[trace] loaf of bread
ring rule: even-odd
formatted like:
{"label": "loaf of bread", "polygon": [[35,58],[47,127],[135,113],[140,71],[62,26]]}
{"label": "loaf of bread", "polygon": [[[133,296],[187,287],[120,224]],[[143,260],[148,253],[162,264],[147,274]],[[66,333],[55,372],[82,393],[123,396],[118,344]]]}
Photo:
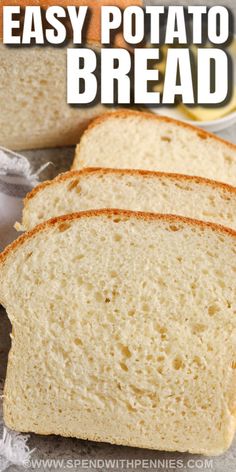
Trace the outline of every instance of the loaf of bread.
{"label": "loaf of bread", "polygon": [[49,219],[49,218],[85,210],[107,208],[117,208],[138,211],[143,211],[161,213],[177,214],[193,218],[215,222],[236,229],[236,188],[231,186],[202,178],[182,175],[160,173],[148,171],[109,169],[85,169],[81,171],[72,171],[60,175],[53,180],[41,184],[25,197],[22,221],[21,225],[17,225],[17,229],[24,231],[32,229],[36,225]]}
{"label": "loaf of bread", "polygon": [[109,210],[97,210],[53,219],[26,233],[5,250],[0,259],[0,300],[6,308],[13,327],[11,348],[4,394],[4,416],[6,424],[10,429],[45,434],[57,434],[132,446],[173,451],[187,451],[213,455],[222,453],[230,446],[235,430],[236,390],[235,300],[236,288],[236,232],[213,224],[172,216]]}
{"label": "loaf of bread", "polygon": [[228,183],[236,186],[236,146],[200,129],[172,119],[142,112],[128,111],[118,111],[113,114],[108,114],[94,120],[84,134],[77,148],[73,169],[79,169],[86,167],[108,167],[154,170],[162,172],[173,172],[199,176]]}
{"label": "loaf of bread", "polygon": [[[86,107],[75,107],[67,104],[66,87],[67,53],[68,41],[65,47],[46,46],[40,47],[36,46],[26,47],[10,47],[2,43],[2,6],[18,4],[22,6],[37,5],[45,8],[56,4],[54,0],[3,0],[0,7],[0,103],[0,145],[13,149],[25,149],[49,147],[76,144],[82,132],[86,127],[91,119],[101,113],[105,113],[106,108],[100,104]],[[96,47],[100,41],[100,9],[102,5],[115,4],[123,8],[131,4],[140,4],[140,0],[115,0],[111,2],[107,0],[100,1],[84,0],[57,0],[56,5],[66,6],[71,5],[77,6],[86,5],[91,9],[90,22],[86,31],[86,39],[90,47]],[[121,45],[120,37],[116,44]]]}

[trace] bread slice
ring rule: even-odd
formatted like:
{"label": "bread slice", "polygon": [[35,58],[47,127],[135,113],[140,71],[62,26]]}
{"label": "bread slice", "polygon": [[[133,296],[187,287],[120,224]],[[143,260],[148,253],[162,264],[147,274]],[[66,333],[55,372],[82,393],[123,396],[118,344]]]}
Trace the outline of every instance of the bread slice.
{"label": "bread slice", "polygon": [[94,120],[82,137],[81,141],[77,148],[73,169],[79,169],[86,167],[101,167],[130,168],[180,173],[199,176],[228,183],[236,186],[236,146],[200,129],[172,119],[148,113],[131,111],[126,110],[105,115]]}
{"label": "bread slice", "polygon": [[92,209],[113,208],[162,213],[171,213],[204,220],[216,222],[236,229],[236,188],[228,185],[201,178],[189,176],[136,170],[98,169],[85,169],[81,171],[73,171],[62,174],[51,181],[42,183],[25,197],[22,224],[17,226],[18,229],[25,231],[50,218],[74,212]]}
{"label": "bread slice", "polygon": [[[67,48],[72,46],[68,43],[63,47],[46,46],[40,47],[35,46],[27,47],[10,47],[2,43],[2,9],[4,5],[13,4],[8,0],[2,0],[0,7],[0,110],[0,145],[16,150],[69,145],[77,143],[81,134],[87,126],[91,119],[106,111],[106,107],[98,103],[87,107],[68,106],[66,92]],[[100,27],[101,5],[112,4],[109,0],[98,1],[88,0],[60,0],[59,4],[65,7],[71,5],[76,6],[85,5],[89,7],[90,13],[89,21],[86,28],[86,40],[91,48],[100,47]],[[139,0],[115,0],[111,2],[121,8],[134,4],[139,6],[143,3]],[[55,5],[55,0],[37,0],[37,5],[45,8]],[[35,5],[35,0],[23,0],[13,2],[21,7]],[[124,46],[120,36],[116,38],[115,46]]]}
{"label": "bread slice", "polygon": [[[46,148],[57,146],[72,145],[79,141],[80,136],[89,124],[90,120],[101,113],[105,113],[105,108],[98,104],[93,107],[81,108],[69,106],[66,99],[66,48],[56,48],[52,46],[38,47],[10,48],[0,43],[0,81],[1,85],[0,92],[1,111],[0,116],[0,145],[15,150]],[[14,67],[14,75],[12,72]]]}
{"label": "bread slice", "polygon": [[235,430],[236,384],[235,301],[236,289],[236,232],[216,225],[173,216],[110,210],[97,210],[53,219],[24,234],[3,253],[0,260],[0,299],[6,308],[13,327],[12,338],[4,397],[4,416],[7,426],[18,431],[29,431],[42,434],[57,434],[138,447],[208,454],[220,454],[230,446]]}

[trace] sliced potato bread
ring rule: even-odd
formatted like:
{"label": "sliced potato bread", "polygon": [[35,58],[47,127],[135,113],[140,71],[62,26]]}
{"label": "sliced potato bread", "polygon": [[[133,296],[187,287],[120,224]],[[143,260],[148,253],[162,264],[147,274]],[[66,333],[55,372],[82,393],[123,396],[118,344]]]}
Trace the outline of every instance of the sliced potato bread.
{"label": "sliced potato bread", "polygon": [[148,113],[126,110],[104,115],[94,120],[85,132],[77,148],[73,168],[78,169],[85,167],[102,167],[129,168],[188,174],[225,182],[236,186],[236,146],[200,129],[172,119]]}
{"label": "sliced potato bread", "polygon": [[236,316],[236,232],[215,225],[172,216],[109,210],[101,210],[71,215],[50,220],[16,240],[0,257],[0,299],[6,308],[13,327],[11,348],[4,394],[4,417],[7,426],[12,429],[43,434],[57,434],[132,446],[156,449],[187,451],[212,455],[222,453],[230,446],[235,430],[236,386]]}
{"label": "sliced potato bread", "polygon": [[[0,5],[0,99],[0,145],[12,149],[29,149],[71,145],[77,143],[82,133],[88,125],[91,119],[107,111],[106,107],[97,102],[88,106],[70,106],[67,102],[67,48],[74,46],[70,42],[58,47],[46,44],[42,47],[33,44],[29,47],[10,47],[2,42],[2,33],[3,7],[10,4],[17,5],[17,1],[1,0]],[[97,1],[91,0],[60,0],[58,4],[66,8],[71,5],[77,7],[88,6],[89,12],[84,30],[83,39],[89,47],[95,50],[100,50],[101,36],[101,7],[110,4],[110,0]],[[54,0],[20,0],[21,11],[25,7],[35,5],[45,9],[55,4]],[[141,0],[113,0],[111,3],[122,9],[132,5],[142,6]],[[120,33],[114,36],[114,46],[127,47]],[[67,21],[67,41],[71,36],[71,29]],[[19,34],[19,27],[16,32]]]}
{"label": "sliced potato bread", "polygon": [[108,169],[85,169],[81,171],[73,171],[62,174],[51,181],[42,183],[26,196],[23,212],[22,223],[16,225],[19,230],[28,231],[38,224],[50,218],[79,211],[106,208],[116,208],[139,211],[177,214],[202,220],[212,221],[236,229],[236,188],[207,179],[190,176],[160,173],[148,171]]}

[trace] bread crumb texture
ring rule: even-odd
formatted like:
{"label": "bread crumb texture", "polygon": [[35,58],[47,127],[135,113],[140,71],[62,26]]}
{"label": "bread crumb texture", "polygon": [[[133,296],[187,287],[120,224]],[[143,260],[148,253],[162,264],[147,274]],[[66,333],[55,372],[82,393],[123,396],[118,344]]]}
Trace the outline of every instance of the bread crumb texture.
{"label": "bread crumb texture", "polygon": [[52,46],[23,48],[10,48],[0,42],[0,81],[1,85],[0,96],[1,109],[0,120],[0,145],[13,149],[25,149],[69,145],[77,143],[81,134],[92,118],[105,111],[102,105],[80,109],[68,105],[66,99],[66,47],[56,48]]}
{"label": "bread crumb texture", "polygon": [[85,167],[109,167],[154,170],[162,172],[173,172],[204,177],[231,184],[236,186],[236,146],[198,128],[168,118],[140,112],[122,111],[95,119],[83,136],[77,148],[73,168],[78,169]]}
{"label": "bread crumb texture", "polygon": [[26,198],[23,213],[22,223],[18,228],[22,230],[28,230],[50,218],[79,211],[84,211],[92,209],[115,208],[159,213],[176,214],[198,219],[215,222],[236,229],[236,188],[197,177],[133,170],[103,169],[83,169],[85,170],[68,172],[57,177],[53,181],[41,184],[32,191]]}
{"label": "bread crumb texture", "polygon": [[171,216],[147,216],[122,212],[102,211],[54,220],[25,237],[2,257],[0,271],[0,298],[6,308],[13,327],[4,399],[4,416],[7,426],[15,430],[47,434],[51,433],[119,444],[156,449],[218,455],[230,446],[235,430],[236,296],[236,233]]}

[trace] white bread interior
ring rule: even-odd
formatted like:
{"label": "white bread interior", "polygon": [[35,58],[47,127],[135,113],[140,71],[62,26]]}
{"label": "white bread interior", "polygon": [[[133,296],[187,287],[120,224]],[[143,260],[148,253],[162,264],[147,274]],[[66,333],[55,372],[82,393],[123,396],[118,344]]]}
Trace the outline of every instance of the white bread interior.
{"label": "white bread interior", "polygon": [[78,169],[85,167],[103,167],[128,168],[180,173],[199,176],[228,183],[236,186],[236,146],[200,129],[178,121],[148,113],[131,111],[127,110],[105,115],[94,120],[84,134],[77,148],[73,168]]}
{"label": "white bread interior", "polygon": [[[67,44],[56,47],[48,45],[27,47],[19,45],[15,47],[4,45],[2,41],[3,31],[3,6],[10,3],[4,0],[0,4],[0,112],[0,146],[6,147],[17,150],[72,145],[77,143],[81,134],[88,124],[90,120],[101,113],[105,113],[107,109],[96,101],[92,105],[80,106],[71,106],[67,104],[67,71],[66,56],[67,48],[74,46],[70,43],[71,33],[70,23],[67,17]],[[85,5],[89,7],[89,21],[85,24],[84,39],[89,47],[98,51],[101,46],[101,6],[110,5],[110,0],[97,1],[89,0],[59,0],[59,5],[66,7],[70,5],[79,7]],[[113,0],[113,4],[123,9],[131,5],[137,5],[142,6],[142,0]],[[114,38],[114,47],[127,47],[122,36],[119,32]],[[44,9],[55,4],[54,0],[37,0],[36,4]],[[20,4],[21,8],[34,5],[34,0],[21,0]],[[12,4],[19,4],[15,0]]]}
{"label": "white bread interior", "polygon": [[102,169],[85,169],[81,171],[73,171],[62,174],[51,181],[42,183],[26,196],[21,224],[16,227],[22,231],[27,231],[50,218],[75,212],[93,209],[110,208],[117,208],[138,211],[175,214],[218,223],[236,229],[236,188],[205,179],[188,176],[135,170]]}
{"label": "white bread interior", "polygon": [[110,210],[76,214],[52,220],[25,234],[4,252],[0,261],[0,299],[6,308],[13,327],[11,347],[4,396],[4,417],[7,426],[12,429],[43,434],[57,434],[132,446],[156,449],[186,451],[211,455],[220,454],[230,446],[235,431],[236,385],[236,348],[235,343],[236,321],[236,233],[218,226],[172,216],[143,214]]}
{"label": "white bread interior", "polygon": [[12,149],[17,150],[70,145],[77,143],[82,133],[91,119],[101,113],[107,110],[101,105],[83,107],[71,106],[67,104],[66,82],[66,47],[55,47],[51,46],[41,47],[9,47],[0,42],[0,102],[1,106],[0,121],[0,145]]}

